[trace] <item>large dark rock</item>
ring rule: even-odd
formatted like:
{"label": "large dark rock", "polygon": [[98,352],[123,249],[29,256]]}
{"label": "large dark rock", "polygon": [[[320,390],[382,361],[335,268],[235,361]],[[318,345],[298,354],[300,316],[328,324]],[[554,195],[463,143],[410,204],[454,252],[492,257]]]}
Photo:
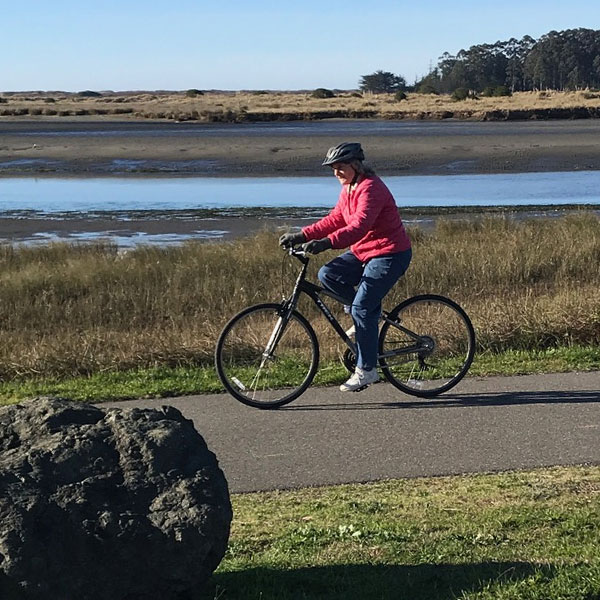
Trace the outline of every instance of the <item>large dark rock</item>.
{"label": "large dark rock", "polygon": [[196,596],[221,560],[227,545],[232,513],[226,480],[214,457],[191,422],[170,406],[158,409],[105,409],[54,399],[40,399],[0,409],[0,599],[63,600],[169,600]]}

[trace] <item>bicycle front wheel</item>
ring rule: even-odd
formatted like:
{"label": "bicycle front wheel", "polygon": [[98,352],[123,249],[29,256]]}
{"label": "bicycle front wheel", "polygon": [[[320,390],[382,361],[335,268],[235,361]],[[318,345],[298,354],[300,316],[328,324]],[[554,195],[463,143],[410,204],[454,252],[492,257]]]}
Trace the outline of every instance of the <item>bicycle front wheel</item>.
{"label": "bicycle front wheel", "polygon": [[218,375],[226,390],[243,404],[259,408],[275,408],[288,403],[300,396],[310,385],[318,368],[319,354],[318,342],[313,328],[303,316],[294,310],[287,319],[283,314],[281,304],[258,304],[244,310],[230,320],[219,336],[215,354],[215,364]]}
{"label": "bicycle front wheel", "polygon": [[475,333],[469,317],[459,305],[447,298],[435,295],[421,295],[408,299],[392,310],[381,328],[379,340],[380,362],[384,375],[392,384],[405,393],[420,397],[433,397],[454,387],[466,374],[472,362],[475,350]]}

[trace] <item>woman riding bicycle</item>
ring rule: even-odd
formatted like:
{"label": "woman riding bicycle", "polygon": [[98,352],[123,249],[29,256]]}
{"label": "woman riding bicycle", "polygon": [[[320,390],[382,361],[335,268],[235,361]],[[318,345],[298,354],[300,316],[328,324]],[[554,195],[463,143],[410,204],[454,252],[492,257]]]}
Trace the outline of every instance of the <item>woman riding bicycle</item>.
{"label": "woman riding bicycle", "polygon": [[351,248],[319,269],[318,277],[324,287],[347,300],[354,321],[357,350],[355,373],[340,387],[340,391],[358,391],[377,381],[378,327],[382,300],[408,267],[412,256],[411,245],[391,192],[373,170],[363,164],[364,154],[360,143],[345,142],[329,149],[322,165],[331,167],[342,188],[337,204],[327,216],[297,233],[283,234],[279,241],[282,246],[304,245],[305,251],[315,254],[331,249]]}

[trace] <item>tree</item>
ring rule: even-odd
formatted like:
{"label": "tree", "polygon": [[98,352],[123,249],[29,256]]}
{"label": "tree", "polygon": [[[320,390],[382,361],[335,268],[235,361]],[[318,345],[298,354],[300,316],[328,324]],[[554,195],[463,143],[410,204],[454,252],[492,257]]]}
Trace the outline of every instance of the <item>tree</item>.
{"label": "tree", "polygon": [[511,92],[527,89],[524,74],[524,63],[527,56],[536,42],[532,37],[526,35],[520,41],[512,37],[505,45],[504,51],[507,58],[506,75],[506,84],[510,89]]}
{"label": "tree", "polygon": [[598,83],[597,72],[594,66],[600,53],[600,31],[580,28],[560,32],[552,31],[542,36],[531,49],[524,61],[524,71],[525,77],[535,88],[547,88],[560,90],[569,89],[576,89],[588,86],[594,87]]}
{"label": "tree", "polygon": [[593,60],[592,83],[592,87],[600,87],[600,53]]}
{"label": "tree", "polygon": [[359,84],[360,90],[375,93],[392,93],[405,90],[406,86],[406,80],[401,76],[379,70],[372,74],[362,76]]}
{"label": "tree", "polygon": [[418,91],[435,89],[443,93],[451,93],[461,87],[476,93],[485,90],[488,95],[492,89],[495,96],[504,85],[510,92],[537,89],[579,89],[587,87],[600,87],[600,31],[581,28],[564,31],[550,31],[538,40],[526,35],[520,40],[513,38],[491,44],[481,44],[462,49],[454,56],[446,52],[438,59],[438,66],[414,85]]}

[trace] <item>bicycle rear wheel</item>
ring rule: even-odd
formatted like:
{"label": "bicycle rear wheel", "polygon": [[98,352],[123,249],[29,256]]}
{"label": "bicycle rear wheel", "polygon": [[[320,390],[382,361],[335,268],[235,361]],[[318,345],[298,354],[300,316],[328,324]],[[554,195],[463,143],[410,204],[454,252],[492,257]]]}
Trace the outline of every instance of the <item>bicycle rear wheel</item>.
{"label": "bicycle rear wheel", "polygon": [[243,404],[259,408],[276,408],[292,401],[302,394],[310,385],[318,368],[319,354],[318,342],[313,328],[301,314],[293,310],[288,320],[282,316],[282,305],[273,303],[251,306],[232,318],[224,328],[218,339],[215,354],[215,364],[218,375],[226,390]]}
{"label": "bicycle rear wheel", "polygon": [[391,311],[388,318],[394,322],[386,321],[382,326],[379,339],[380,363],[384,375],[392,384],[405,393],[420,397],[433,397],[454,387],[466,374],[472,362],[475,350],[475,333],[468,315],[458,304],[447,298],[435,295],[421,295],[406,300]]}

